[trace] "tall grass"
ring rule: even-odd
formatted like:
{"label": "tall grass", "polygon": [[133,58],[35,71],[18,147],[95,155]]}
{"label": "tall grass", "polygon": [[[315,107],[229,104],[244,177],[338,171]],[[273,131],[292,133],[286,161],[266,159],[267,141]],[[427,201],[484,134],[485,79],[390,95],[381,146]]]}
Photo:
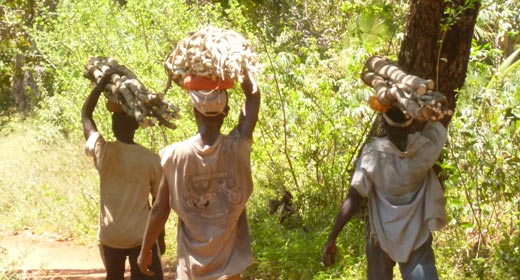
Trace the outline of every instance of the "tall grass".
{"label": "tall grass", "polygon": [[64,238],[77,238],[86,242],[92,239],[96,231],[97,203],[97,174],[88,158],[84,155],[82,143],[78,141],[58,141],[50,143],[40,141],[41,132],[36,121],[29,119],[25,120],[15,119],[3,125],[0,131],[0,148],[3,152],[4,159],[0,163],[0,190],[3,194],[0,200],[0,219],[10,222],[0,224],[0,231],[5,232],[29,229],[35,233],[54,232]]}

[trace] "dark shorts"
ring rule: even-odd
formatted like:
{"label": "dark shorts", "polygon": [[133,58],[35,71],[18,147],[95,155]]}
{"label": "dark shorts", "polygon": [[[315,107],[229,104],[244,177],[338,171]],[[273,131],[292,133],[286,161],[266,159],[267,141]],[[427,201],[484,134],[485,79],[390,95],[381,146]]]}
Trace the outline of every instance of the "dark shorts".
{"label": "dark shorts", "polygon": [[[411,254],[409,260],[403,263],[398,263],[401,274],[403,280],[437,280],[439,279],[435,264],[434,253],[432,247],[432,238],[431,234],[428,240]],[[366,252],[368,265],[367,268],[367,279],[372,280],[389,280],[393,279],[393,269],[396,263],[388,256],[386,252],[381,249],[377,241],[367,237],[367,241]]]}
{"label": "dark shorts", "polygon": [[107,280],[124,280],[126,258],[129,258],[130,267],[132,280],[149,279],[163,279],[163,274],[159,251],[156,243],[152,250],[152,263],[150,270],[156,274],[153,276],[148,276],[141,273],[138,266],[137,261],[140,251],[141,246],[127,249],[121,249],[113,248],[100,244],[100,250],[107,274],[106,277]]}

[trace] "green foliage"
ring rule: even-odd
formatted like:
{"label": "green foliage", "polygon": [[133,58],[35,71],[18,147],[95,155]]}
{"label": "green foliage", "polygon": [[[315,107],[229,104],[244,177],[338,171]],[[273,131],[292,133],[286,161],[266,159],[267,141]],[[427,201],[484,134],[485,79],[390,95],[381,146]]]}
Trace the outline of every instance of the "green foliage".
{"label": "green foliage", "polygon": [[[449,155],[446,161],[446,169],[452,176],[446,181],[448,208],[454,225],[445,233],[461,237],[465,241],[458,245],[458,249],[448,254],[456,253],[454,263],[462,259],[461,271],[456,271],[466,277],[484,279],[493,278],[497,279],[512,275],[519,275],[510,268],[519,266],[518,249],[518,232],[514,229],[519,220],[518,202],[520,198],[518,187],[520,155],[517,148],[519,144],[520,83],[517,78],[520,73],[519,68],[499,67],[485,64],[474,58],[469,71],[478,71],[479,75],[469,75],[465,87],[459,95],[457,111],[450,125]],[[476,46],[473,50],[472,56],[478,57],[496,54],[493,49]],[[511,71],[499,71],[494,69],[511,69]]]}
{"label": "green foliage", "polygon": [[[250,219],[251,231],[255,260],[253,264],[244,275],[246,279],[362,279],[365,272],[366,263],[364,253],[364,242],[358,242],[364,239],[365,225],[363,216],[365,212],[361,211],[352,222],[345,226],[343,233],[337,239],[338,248],[337,265],[329,269],[325,269],[321,263],[321,248],[329,233],[335,213],[324,214],[318,211],[299,211],[280,223],[280,216],[276,213],[269,213],[266,203],[276,196],[276,192],[263,189],[255,192],[250,204],[248,215]],[[307,214],[303,212],[312,212]]]}
{"label": "green foliage", "polygon": [[[520,7],[517,0],[501,0],[499,1],[482,1],[483,8],[479,14],[479,25],[481,28],[490,32],[494,32],[495,36],[503,32],[514,32],[518,33],[520,28]],[[493,41],[495,37],[491,36],[491,41]]]}
{"label": "green foliage", "polygon": [[493,42],[501,33],[502,28],[506,30],[511,26],[507,24],[500,25],[517,16],[499,16],[509,14],[516,8],[510,7],[510,1],[485,2],[476,30],[476,39],[473,44],[465,88],[459,94],[457,111],[451,123],[449,151],[445,167],[446,172],[451,174],[450,179],[446,181],[448,209],[452,219],[450,227],[440,233],[440,255],[447,263],[447,276],[460,275],[459,278],[498,279],[510,279],[512,275],[519,275],[515,269],[519,266],[518,249],[518,233],[514,229],[519,220],[518,202],[520,197],[517,183],[519,178],[518,167],[518,118],[520,85],[517,78],[520,73],[515,61],[517,53],[512,54],[502,62],[502,50]]}
{"label": "green foliage", "polygon": [[[38,141],[39,134],[38,123],[32,121],[22,122],[16,119],[12,120],[0,130],[0,147],[4,152],[5,159],[0,164],[0,173],[11,175],[0,178],[0,189],[3,195],[0,201],[0,218],[10,223],[3,223],[0,228],[1,232],[10,232],[28,229],[37,234],[51,232],[65,238],[73,237],[84,242],[88,240],[93,241],[97,231],[96,219],[98,206],[97,183],[97,175],[87,157],[78,157],[83,153],[82,145],[78,141],[70,142],[60,142],[68,145],[49,145],[43,144]],[[64,221],[77,221],[73,223],[62,224]]]}
{"label": "green foliage", "polygon": [[[408,1],[302,1],[272,0],[252,1],[172,1],[130,0],[122,7],[114,1],[97,1],[63,0],[38,2],[33,11],[35,16],[30,24],[24,21],[26,10],[17,7],[25,1],[2,4],[3,12],[15,33],[3,33],[0,55],[0,110],[11,104],[8,83],[13,71],[10,61],[15,54],[22,53],[28,58],[24,68],[43,73],[38,76],[39,95],[33,99],[37,110],[37,123],[23,124],[38,127],[38,132],[30,135],[33,157],[26,158],[21,165],[32,162],[33,169],[21,169],[20,173],[11,170],[0,182],[4,194],[0,202],[0,213],[9,213],[11,229],[29,227],[39,231],[51,230],[82,239],[95,236],[97,205],[97,176],[90,162],[78,151],[83,140],[80,122],[80,107],[92,87],[82,75],[89,56],[111,56],[133,71],[150,91],[163,92],[166,80],[163,59],[187,33],[208,25],[234,29],[249,38],[258,52],[263,71],[258,80],[263,96],[259,122],[255,132],[252,159],[255,190],[248,207],[255,262],[245,274],[247,279],[361,279],[365,278],[364,221],[362,212],[346,226],[338,240],[338,258],[335,266],[324,270],[320,262],[321,249],[349,185],[353,163],[375,115],[365,104],[372,91],[358,79],[365,60],[372,55],[396,56],[403,36]],[[506,279],[519,273],[520,261],[519,208],[519,152],[520,100],[518,59],[501,57],[503,51],[493,43],[499,31],[514,33],[518,26],[518,7],[512,0],[484,1],[473,44],[465,87],[459,93],[456,113],[450,125],[450,139],[443,157],[449,225],[435,235],[434,245],[441,279]],[[138,131],[137,141],[155,151],[195,133],[191,104],[183,91],[174,85],[164,96],[181,108],[182,119],[175,122],[179,127],[175,132],[159,126]],[[268,213],[269,201],[279,199],[285,191],[292,193],[294,212],[288,221],[281,223],[279,213]],[[238,86],[229,92],[231,112],[223,127],[228,132],[236,123],[243,97]],[[111,134],[109,114],[101,103],[93,116],[101,132],[109,138]],[[172,247],[167,254],[167,260],[175,259],[175,219],[171,218],[167,238]],[[83,221],[73,228],[65,228],[56,222],[57,218]],[[60,174],[52,180],[43,180],[41,176],[28,176],[36,168],[38,174]],[[67,157],[54,159],[44,158],[55,148]],[[463,10],[446,10],[447,19],[455,19]],[[36,205],[37,210],[23,211],[30,205]],[[18,146],[11,142],[3,145]]]}
{"label": "green foliage", "polygon": [[0,28],[0,95],[0,109],[5,110],[14,104],[11,99],[11,92],[10,85],[14,70],[12,66],[12,61],[17,53],[24,52],[29,48],[29,44],[26,32],[25,33],[24,19],[28,17],[28,13],[23,11],[20,6],[23,6],[23,1],[12,1],[14,3],[0,4],[0,15],[2,18],[2,28]]}

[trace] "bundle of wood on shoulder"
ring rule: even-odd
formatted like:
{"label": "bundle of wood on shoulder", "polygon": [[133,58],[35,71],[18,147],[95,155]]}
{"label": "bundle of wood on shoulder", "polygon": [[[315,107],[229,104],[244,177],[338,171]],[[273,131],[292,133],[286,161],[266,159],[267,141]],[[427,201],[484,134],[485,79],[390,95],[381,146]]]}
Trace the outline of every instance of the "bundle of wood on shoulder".
{"label": "bundle of wood on shoulder", "polygon": [[242,82],[243,76],[247,73],[253,76],[259,71],[255,53],[251,47],[250,41],[235,31],[218,28],[210,26],[202,29],[197,32],[192,33],[184,39],[179,42],[174,50],[168,54],[165,63],[165,69],[168,75],[167,90],[171,85],[172,80],[179,86],[184,87],[183,81],[187,75],[192,75],[218,81],[235,81]]}
{"label": "bundle of wood on shoulder", "polygon": [[[434,91],[435,85],[434,81],[430,79],[425,79],[405,73],[400,67],[388,58],[377,56],[373,56],[368,59],[365,65],[365,68],[361,75],[363,82],[375,90],[376,95],[369,100],[371,107],[378,111],[385,111],[391,106],[397,106],[406,114],[415,119],[428,119],[433,121],[437,121],[453,113],[450,109],[446,108],[446,97],[440,92]],[[436,114],[432,115],[426,114],[427,110],[420,110],[426,106]]]}
{"label": "bundle of wood on shoulder", "polygon": [[147,90],[132,71],[117,62],[114,58],[97,56],[99,57],[90,57],[85,67],[84,77],[97,84],[107,71],[115,72],[111,77],[111,81],[105,88],[104,95],[107,100],[107,107],[111,112],[123,111],[129,115],[135,117],[141,127],[144,128],[158,124],[173,129],[177,126],[170,121],[180,118],[179,112],[179,108],[172,103],[163,99],[162,95],[153,93]]}

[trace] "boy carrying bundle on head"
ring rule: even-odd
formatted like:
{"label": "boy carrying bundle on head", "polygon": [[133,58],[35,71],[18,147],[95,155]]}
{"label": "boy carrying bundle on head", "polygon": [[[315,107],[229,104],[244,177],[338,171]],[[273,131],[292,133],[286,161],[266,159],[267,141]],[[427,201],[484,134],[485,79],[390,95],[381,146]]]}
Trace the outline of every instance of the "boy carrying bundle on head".
{"label": "boy carrying bundle on head", "polygon": [[221,134],[221,128],[229,110],[227,89],[234,84],[220,78],[214,79],[197,75],[183,75],[183,79],[175,82],[186,89],[194,107],[193,111],[197,127],[196,133],[188,139],[168,146],[161,151],[163,175],[159,188],[158,197],[151,210],[139,260],[141,271],[146,274],[152,274],[149,270],[151,260],[153,243],[164,227],[172,208],[179,217],[177,236],[177,279],[241,279],[241,274],[252,262],[251,244],[246,214],[246,204],[253,190],[250,162],[253,131],[257,122],[260,103],[260,93],[250,72],[245,69],[240,74],[241,87],[245,96],[245,103],[240,113],[238,123],[229,134]]}
{"label": "boy carrying bundle on head", "polygon": [[[435,102],[430,102],[421,107],[414,99],[414,94],[410,92],[399,92],[407,87],[399,85],[398,81],[393,81],[390,85],[384,84],[387,77],[378,77],[366,72],[363,77],[373,75],[368,83],[378,89],[378,97],[383,96],[380,103],[386,106],[378,106],[382,128],[382,133],[365,145],[358,159],[347,196],[343,202],[332,230],[322,250],[322,261],[325,266],[333,265],[337,250],[336,239],[343,228],[359,208],[363,198],[367,198],[369,211],[366,236],[367,279],[374,280],[393,279],[393,267],[398,264],[403,279],[438,279],[434,256],[431,231],[440,230],[445,224],[445,204],[441,185],[433,169],[447,139],[447,131],[445,126],[436,120],[442,119],[449,111],[444,109]],[[413,120],[424,124],[424,128],[417,133],[411,130]],[[404,113],[403,108],[414,109],[414,120]],[[442,103],[443,99],[436,93],[427,93],[423,98],[432,96]],[[395,66],[386,67],[398,72]]]}

